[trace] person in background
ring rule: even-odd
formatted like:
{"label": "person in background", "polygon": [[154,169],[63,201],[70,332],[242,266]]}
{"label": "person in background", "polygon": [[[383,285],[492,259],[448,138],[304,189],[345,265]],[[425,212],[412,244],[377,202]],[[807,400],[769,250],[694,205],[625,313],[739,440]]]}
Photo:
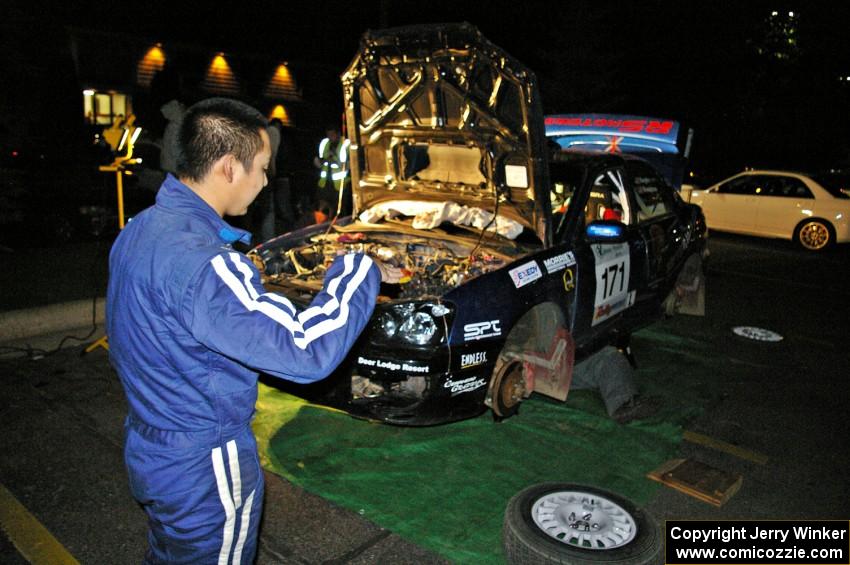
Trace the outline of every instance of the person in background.
{"label": "person in background", "polygon": [[166,125],[164,129],[160,154],[160,169],[166,173],[176,174],[179,149],[178,142],[178,136],[183,117],[186,111],[185,106],[178,99],[172,99],[160,108],[160,112],[166,120]]}
{"label": "person in background", "polygon": [[276,221],[275,184],[278,173],[276,165],[281,139],[280,120],[272,120],[266,130],[269,137],[271,156],[266,173],[267,177],[267,184],[262,189],[252,205],[250,225],[254,226],[252,231],[257,235],[260,243],[267,241],[276,235]]}
{"label": "person in background", "polygon": [[330,218],[331,213],[329,204],[324,201],[319,201],[297,219],[293,229],[300,229],[312,225],[326,223]]}
{"label": "person in background", "polygon": [[293,165],[287,161],[292,161],[291,140],[283,136],[283,124],[280,119],[275,118],[270,121],[270,128],[276,130],[280,140],[277,151],[273,157],[275,176],[270,181],[273,193],[275,224],[274,228],[275,234],[286,233],[293,229],[296,218],[296,212],[293,202],[291,170]]}
{"label": "person in background", "polygon": [[327,377],[345,357],[372,314],[381,282],[397,283],[401,272],[358,252],[339,256],[328,268],[324,284],[306,311],[300,312],[287,298],[264,291],[258,270],[248,258],[232,249],[233,242],[247,240],[250,235],[227,224],[222,216],[242,216],[265,183],[271,152],[266,120],[256,109],[231,99],[213,98],[192,105],[184,116],[178,138],[177,178],[169,173],[158,192],[155,205],[140,213],[121,231],[111,251],[106,318],[111,360],[129,400],[124,453],[132,494],[148,515],[148,545],[145,563],[252,563],[256,553],[264,490],[256,443],[250,425],[256,405],[258,372],[298,383],[310,383]]}
{"label": "person in background", "polygon": [[327,126],[326,131],[326,136],[319,144],[318,154],[314,159],[314,166],[319,169],[318,190],[318,200],[323,200],[332,203],[333,216],[337,214],[337,209],[341,202],[339,215],[346,216],[352,214],[352,205],[350,176],[347,163],[349,142],[341,138],[339,130],[334,126]]}

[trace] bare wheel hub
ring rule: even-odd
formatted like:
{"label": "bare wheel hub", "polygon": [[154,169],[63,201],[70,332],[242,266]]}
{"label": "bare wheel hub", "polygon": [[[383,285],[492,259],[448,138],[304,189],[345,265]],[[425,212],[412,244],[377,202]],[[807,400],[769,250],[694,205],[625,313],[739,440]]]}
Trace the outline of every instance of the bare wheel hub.
{"label": "bare wheel hub", "polygon": [[523,400],[525,391],[524,380],[522,374],[522,368],[520,364],[516,364],[503,378],[499,392],[501,399],[501,404],[506,408],[511,408]]}

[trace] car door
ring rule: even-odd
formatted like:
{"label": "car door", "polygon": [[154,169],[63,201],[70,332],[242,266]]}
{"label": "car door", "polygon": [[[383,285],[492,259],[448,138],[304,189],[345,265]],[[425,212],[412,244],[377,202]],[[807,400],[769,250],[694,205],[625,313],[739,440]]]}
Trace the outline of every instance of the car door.
{"label": "car door", "polygon": [[711,229],[746,232],[752,233],[755,228],[755,224],[757,201],[757,190],[760,186],[759,179],[756,175],[742,175],[733,178],[712,189],[706,194],[701,205],[706,218],[707,225]]}
{"label": "car door", "polygon": [[552,230],[555,247],[563,253],[544,261],[544,266],[547,272],[564,272],[561,276],[564,287],[564,305],[570,314],[569,325],[573,331],[584,322],[577,306],[582,303],[578,296],[584,291],[585,283],[579,280],[579,274],[589,272],[588,258],[582,254],[582,249],[577,249],[573,242],[575,235],[575,224],[581,223],[578,231],[583,231],[583,215],[575,207],[576,202],[581,198],[582,186],[585,181],[585,168],[574,163],[564,162],[549,162],[550,200],[552,212]]}
{"label": "car door", "polygon": [[802,180],[797,178],[783,175],[764,175],[763,191],[758,194],[756,221],[755,231],[760,234],[788,238],[792,237],[796,225],[803,219],[812,214],[814,202],[814,197],[812,193]]}
{"label": "car door", "polygon": [[[592,304],[586,320],[593,338],[603,338],[616,326],[620,324],[624,312],[634,305],[636,293],[635,282],[643,278],[645,252],[643,248],[644,242],[634,224],[634,215],[625,187],[625,173],[623,167],[608,167],[594,173],[593,181],[584,204],[584,226],[599,221],[618,221],[626,226],[625,241],[588,243],[583,239],[585,245],[579,245],[579,256],[593,267],[588,270],[593,279],[593,288],[589,292],[586,284],[583,299]],[[583,280],[588,281],[586,274]]]}
{"label": "car door", "polygon": [[672,189],[650,165],[642,161],[628,161],[626,165],[626,176],[628,191],[631,199],[635,226],[643,243],[642,247],[644,267],[643,278],[637,282],[638,298],[640,305],[650,308],[664,298],[661,294],[666,294],[666,282],[677,258],[676,253],[681,249],[681,245],[675,245],[673,240],[679,237],[679,221],[675,211],[675,199]]}

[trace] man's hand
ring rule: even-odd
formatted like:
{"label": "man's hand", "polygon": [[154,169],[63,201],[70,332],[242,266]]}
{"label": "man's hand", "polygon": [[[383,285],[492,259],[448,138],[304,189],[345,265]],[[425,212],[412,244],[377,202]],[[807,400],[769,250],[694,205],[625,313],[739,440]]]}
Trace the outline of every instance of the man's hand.
{"label": "man's hand", "polygon": [[373,257],[372,259],[381,272],[381,282],[389,284],[399,284],[405,276],[405,274],[402,269],[393,266],[383,262]]}

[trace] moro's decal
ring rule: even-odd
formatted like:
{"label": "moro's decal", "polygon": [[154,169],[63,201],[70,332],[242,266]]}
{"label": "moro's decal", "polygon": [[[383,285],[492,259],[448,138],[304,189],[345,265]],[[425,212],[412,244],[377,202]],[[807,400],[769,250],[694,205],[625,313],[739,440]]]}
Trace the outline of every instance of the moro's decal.
{"label": "moro's decal", "polygon": [[567,267],[575,265],[576,261],[573,252],[569,251],[550,258],[543,261],[548,273],[551,274],[560,271]]}

